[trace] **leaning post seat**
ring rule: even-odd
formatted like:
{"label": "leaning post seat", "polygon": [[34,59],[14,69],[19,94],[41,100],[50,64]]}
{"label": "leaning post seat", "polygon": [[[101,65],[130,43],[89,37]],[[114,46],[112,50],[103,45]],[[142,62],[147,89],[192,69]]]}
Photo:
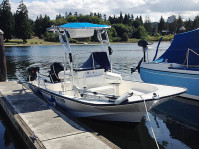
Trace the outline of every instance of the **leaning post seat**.
{"label": "leaning post seat", "polygon": [[75,71],[74,73],[75,81],[75,85],[80,89],[87,88],[87,89],[89,88],[103,86],[107,84],[105,80],[104,69],[94,69],[96,70],[91,70],[79,71]]}

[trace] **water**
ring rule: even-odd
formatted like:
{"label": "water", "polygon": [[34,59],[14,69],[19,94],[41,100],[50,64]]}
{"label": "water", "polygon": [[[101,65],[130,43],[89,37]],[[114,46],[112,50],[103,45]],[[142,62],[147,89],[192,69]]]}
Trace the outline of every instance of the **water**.
{"label": "water", "polygon": [[[161,148],[174,149],[178,148],[182,149],[193,148],[199,148],[199,116],[198,118],[199,110],[199,102],[196,102],[176,97],[152,109],[149,114],[151,119],[151,124],[155,132],[159,144]],[[40,71],[47,74],[51,64],[54,62],[59,62],[63,61],[63,51],[62,46],[33,46],[29,47],[6,47],[6,54],[8,70],[8,80],[25,80],[26,76],[26,68],[31,65],[39,65],[41,69]],[[137,124],[127,123],[116,123],[81,119],[81,121],[106,138],[112,142],[117,146],[121,148],[156,148],[149,122],[144,116],[142,122]],[[125,80],[141,81],[138,73],[136,72],[132,74],[130,72],[130,67],[136,67],[143,54],[141,48],[136,45],[138,44],[112,44],[113,54],[112,58],[113,64],[113,72],[120,73]],[[72,45],[71,47],[73,51],[74,58],[76,66],[78,60],[79,66],[88,58],[91,51],[95,50],[100,51],[102,46],[96,45]],[[17,146],[13,143],[15,139],[11,141],[11,146],[6,147],[5,142],[12,137],[4,138],[6,127],[0,123],[0,142],[1,140],[0,148],[17,148]],[[149,60],[152,60],[156,50],[157,42],[150,46],[148,56]],[[169,42],[162,42],[158,54],[160,56],[170,44]]]}

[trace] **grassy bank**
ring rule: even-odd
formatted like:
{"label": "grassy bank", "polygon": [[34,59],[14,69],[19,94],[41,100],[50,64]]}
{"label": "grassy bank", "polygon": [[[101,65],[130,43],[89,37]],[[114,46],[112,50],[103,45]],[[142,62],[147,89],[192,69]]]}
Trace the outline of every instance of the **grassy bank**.
{"label": "grassy bank", "polygon": [[[5,42],[5,46],[26,46],[41,45],[60,45],[60,43],[58,42],[51,42],[45,41],[42,39],[29,39],[28,38],[27,43],[23,43],[23,41],[19,39],[12,39],[7,42]],[[127,42],[110,42],[113,43],[137,43],[140,39],[133,38],[129,38]],[[152,41],[159,41],[159,40],[161,37],[148,36],[147,39],[147,40]],[[174,35],[167,35],[163,37],[163,41],[171,41],[169,40],[173,39]],[[96,42],[87,42],[89,43],[85,43],[88,44],[99,44]],[[76,44],[86,44],[83,42],[76,42]]]}

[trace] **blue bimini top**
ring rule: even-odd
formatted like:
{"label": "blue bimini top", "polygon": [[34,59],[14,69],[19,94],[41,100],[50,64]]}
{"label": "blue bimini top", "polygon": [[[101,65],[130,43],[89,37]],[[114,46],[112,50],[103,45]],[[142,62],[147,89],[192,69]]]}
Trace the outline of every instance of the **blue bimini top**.
{"label": "blue bimini top", "polygon": [[[186,57],[186,56],[188,49],[190,49],[199,54],[199,29],[197,29],[192,31],[191,31],[175,35],[174,39],[170,46],[164,54],[157,59],[158,62],[158,60],[165,61],[167,58],[167,60],[169,63],[173,63],[184,64]],[[198,55],[193,53],[194,52],[189,52],[189,54],[188,61],[189,65],[199,65],[199,57]]]}
{"label": "blue bimini top", "polygon": [[110,28],[110,26],[108,25],[104,25],[89,23],[83,23],[80,22],[76,23],[69,23],[61,25],[60,26],[61,28],[76,29],[86,29],[84,28],[91,29],[99,29]]}

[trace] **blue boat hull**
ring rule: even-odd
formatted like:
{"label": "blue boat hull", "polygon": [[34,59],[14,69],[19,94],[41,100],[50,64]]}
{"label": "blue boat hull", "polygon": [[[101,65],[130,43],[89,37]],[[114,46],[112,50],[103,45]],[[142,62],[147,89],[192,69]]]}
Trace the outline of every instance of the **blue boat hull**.
{"label": "blue boat hull", "polygon": [[144,82],[150,83],[167,85],[183,87],[187,88],[187,91],[185,96],[183,97],[189,97],[190,94],[190,98],[194,97],[196,97],[192,99],[195,99],[199,100],[199,87],[198,89],[199,83],[199,75],[189,74],[174,72],[157,70],[140,67],[140,74],[141,78],[143,81]]}

